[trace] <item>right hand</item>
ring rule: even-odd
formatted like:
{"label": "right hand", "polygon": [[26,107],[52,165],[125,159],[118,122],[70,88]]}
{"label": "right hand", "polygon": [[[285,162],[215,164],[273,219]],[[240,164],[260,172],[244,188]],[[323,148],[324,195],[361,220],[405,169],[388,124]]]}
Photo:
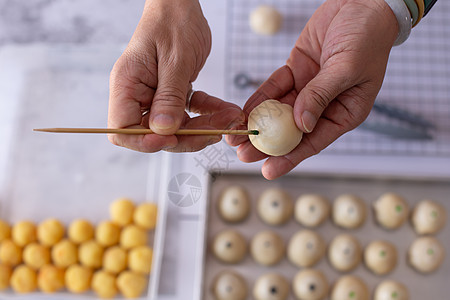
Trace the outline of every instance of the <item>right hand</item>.
{"label": "right hand", "polygon": [[[143,152],[153,152],[164,150],[177,152],[184,151],[197,151],[210,144],[220,141],[221,136],[175,136],[174,132],[181,127],[189,128],[220,129],[232,127],[244,120],[242,110],[234,104],[228,103],[203,93],[195,93],[191,101],[191,110],[205,115],[191,119],[185,111],[186,98],[192,82],[196,79],[208,56],[211,48],[211,34],[207,22],[202,13],[198,0],[147,0],[142,17],[127,48],[115,64],[110,77],[110,93],[108,119],[108,128],[150,128],[157,134],[135,135],[109,135],[109,140],[114,144]],[[151,110],[146,116],[142,118],[142,110]]]}

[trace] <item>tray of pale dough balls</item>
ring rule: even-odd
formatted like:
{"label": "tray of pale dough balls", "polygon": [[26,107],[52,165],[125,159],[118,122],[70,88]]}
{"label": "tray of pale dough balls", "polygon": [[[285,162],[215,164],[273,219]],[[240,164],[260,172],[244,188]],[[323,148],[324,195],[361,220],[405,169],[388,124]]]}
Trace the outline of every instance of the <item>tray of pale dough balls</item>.
{"label": "tray of pale dough balls", "polygon": [[450,228],[446,224],[447,214],[450,209],[450,185],[448,180],[388,177],[307,174],[289,175],[274,181],[267,181],[258,175],[246,174],[221,173],[215,175],[211,183],[206,231],[203,282],[203,300],[239,300],[243,299],[266,300],[300,299],[317,300],[323,299],[340,300],[398,300],[447,299],[450,270],[450,261],[446,256],[450,248]]}

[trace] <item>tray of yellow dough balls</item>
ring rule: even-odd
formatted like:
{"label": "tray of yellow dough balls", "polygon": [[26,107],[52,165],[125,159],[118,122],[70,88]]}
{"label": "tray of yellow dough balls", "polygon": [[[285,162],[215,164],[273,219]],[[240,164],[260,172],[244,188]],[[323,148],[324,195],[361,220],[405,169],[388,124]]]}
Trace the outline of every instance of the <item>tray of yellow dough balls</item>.
{"label": "tray of yellow dough balls", "polygon": [[6,220],[0,220],[0,298],[3,299],[12,294],[22,294],[29,297],[37,298],[39,294],[48,296],[52,295],[57,299],[63,299],[67,294],[78,295],[89,295],[97,298],[134,298],[147,297],[148,282],[152,267],[153,255],[153,242],[158,210],[157,204],[153,202],[136,203],[128,198],[117,198],[105,210],[109,211],[109,219],[94,223],[80,216],[66,224],[54,217],[47,218],[38,223],[27,220],[22,220],[10,225]]}
{"label": "tray of yellow dough balls", "polygon": [[274,181],[268,181],[255,174],[219,173],[214,175],[210,188],[208,214],[206,222],[204,266],[202,287],[204,300],[237,300],[246,299],[263,300],[308,299],[354,300],[358,299],[397,300],[447,299],[448,281],[450,274],[450,259],[446,258],[446,252],[450,247],[450,226],[446,225],[447,213],[450,209],[450,185],[448,180],[407,178],[383,176],[363,176],[314,174],[297,174],[285,176]]}

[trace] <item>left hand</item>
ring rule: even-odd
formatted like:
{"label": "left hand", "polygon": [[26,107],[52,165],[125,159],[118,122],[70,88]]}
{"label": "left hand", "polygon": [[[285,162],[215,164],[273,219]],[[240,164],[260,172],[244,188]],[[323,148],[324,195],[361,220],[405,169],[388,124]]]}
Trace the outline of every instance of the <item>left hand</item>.
{"label": "left hand", "polygon": [[[382,84],[390,51],[398,33],[398,24],[395,16],[384,0],[327,0],[313,15],[305,27],[295,45],[285,66],[275,71],[258,89],[249,99],[243,109],[247,116],[258,104],[267,99],[275,99],[294,106],[294,119],[299,129],[306,133],[298,146],[291,152],[284,156],[267,158],[262,168],[262,175],[268,179],[274,179],[287,173],[305,159],[320,152],[344,133],[355,128],[366,119]],[[269,156],[258,151],[250,142],[247,137],[236,137],[228,136],[226,141],[232,146],[240,145],[238,151],[238,158],[245,162],[252,162],[264,159]]]}

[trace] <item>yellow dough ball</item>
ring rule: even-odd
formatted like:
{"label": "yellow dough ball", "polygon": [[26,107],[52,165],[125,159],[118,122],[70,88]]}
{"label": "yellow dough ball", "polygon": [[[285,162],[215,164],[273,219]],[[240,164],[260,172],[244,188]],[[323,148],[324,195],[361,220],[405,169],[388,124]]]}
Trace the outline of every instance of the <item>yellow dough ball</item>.
{"label": "yellow dough ball", "polygon": [[55,265],[59,267],[67,267],[78,262],[78,250],[76,245],[68,239],[64,239],[55,245],[52,249],[51,254],[52,260]]}
{"label": "yellow dough ball", "polygon": [[119,290],[125,298],[136,298],[140,296],[145,290],[147,284],[147,280],[146,276],[130,271],[123,271],[118,277],[116,281],[117,286]]}
{"label": "yellow dough ball", "polygon": [[94,226],[88,221],[84,219],[77,219],[71,223],[68,229],[68,236],[71,241],[77,244],[80,244],[93,238],[94,238]]}
{"label": "yellow dough ball", "polygon": [[248,119],[248,130],[259,130],[259,135],[249,135],[250,141],[255,148],[264,153],[273,156],[282,156],[287,154],[297,147],[301,140],[303,133],[298,128],[294,120],[293,109],[289,104],[285,104],[273,99],[269,99],[256,106],[250,113]]}
{"label": "yellow dough ball", "polygon": [[99,268],[102,266],[103,254],[104,250],[102,246],[97,242],[95,240],[91,240],[84,243],[79,246],[79,250],[78,255],[79,261],[85,266],[93,268]]}
{"label": "yellow dough ball", "polygon": [[25,264],[34,269],[38,269],[43,266],[49,263],[50,263],[50,249],[43,245],[37,243],[33,243],[26,246],[23,251],[23,260]]}
{"label": "yellow dough ball", "polygon": [[120,198],[116,200],[110,205],[110,216],[112,221],[121,226],[124,226],[129,224],[132,223],[134,210],[135,207],[133,202],[130,199],[126,198]]}
{"label": "yellow dough ball", "polygon": [[53,293],[62,290],[65,286],[65,272],[63,268],[59,268],[53,265],[48,264],[39,269],[37,281],[40,290],[46,293]]}
{"label": "yellow dough ball", "polygon": [[47,219],[38,225],[37,230],[37,235],[38,241],[42,244],[46,246],[53,246],[58,242],[64,237],[65,229],[63,224],[59,220],[55,219]]}
{"label": "yellow dough ball", "polygon": [[136,272],[145,274],[149,274],[151,270],[152,265],[153,251],[151,247],[145,246],[140,246],[130,250],[128,258],[128,265],[129,269]]}
{"label": "yellow dough ball", "polygon": [[11,229],[10,225],[6,222],[2,220],[0,220],[0,242],[4,241],[5,240],[10,238],[11,236]]}
{"label": "yellow dough ball", "polygon": [[369,290],[366,284],[357,276],[348,275],[342,277],[338,279],[334,285],[331,293],[330,300],[370,300],[370,295]]}
{"label": "yellow dough ball", "polygon": [[114,247],[109,248],[104,252],[103,261],[103,269],[113,274],[117,274],[126,269],[128,262],[128,258],[127,251],[124,249],[118,246],[114,246]]}
{"label": "yellow dough ball", "polygon": [[95,237],[97,242],[101,245],[107,247],[112,246],[118,244],[118,243],[120,239],[120,227],[116,224],[110,221],[102,221],[97,227],[95,233]]}
{"label": "yellow dough ball", "polygon": [[113,275],[105,271],[100,270],[93,274],[91,286],[93,291],[101,298],[114,298],[115,296],[118,292],[116,285],[116,277]]}
{"label": "yellow dough ball", "polygon": [[4,264],[11,266],[15,266],[21,263],[22,261],[22,248],[16,244],[11,240],[7,239],[2,242],[0,246],[0,261]]}
{"label": "yellow dough ball", "polygon": [[0,290],[4,290],[10,287],[10,280],[12,272],[12,268],[9,266],[4,264],[0,264]]}
{"label": "yellow dough ball", "polygon": [[122,231],[120,237],[120,244],[123,248],[128,249],[133,248],[138,246],[142,246],[147,244],[148,235],[146,231],[143,229],[135,225],[129,225],[122,229]]}
{"label": "yellow dough ball", "polygon": [[22,221],[15,224],[12,229],[12,238],[14,242],[18,245],[22,247],[26,245],[36,241],[36,227],[34,223],[27,221]]}
{"label": "yellow dough ball", "polygon": [[396,267],[397,261],[397,252],[396,248],[392,243],[385,241],[372,241],[366,248],[364,252],[364,259],[367,266],[371,271],[378,275],[384,275],[392,271]]}
{"label": "yellow dough ball", "polygon": [[11,286],[15,292],[20,293],[26,293],[33,292],[37,287],[37,276],[35,271],[31,268],[25,265],[21,265],[15,268],[11,276]]}
{"label": "yellow dough ball", "polygon": [[249,24],[252,30],[256,33],[262,35],[273,35],[279,31],[282,25],[283,18],[279,11],[275,8],[271,6],[267,5],[261,5],[251,12],[249,19]]}
{"label": "yellow dough ball", "polygon": [[157,219],[157,205],[154,203],[143,203],[136,207],[134,211],[133,218],[134,223],[139,226],[145,229],[150,230],[155,228]]}
{"label": "yellow dough ball", "polygon": [[91,281],[93,272],[91,268],[79,265],[72,265],[65,271],[65,283],[68,290],[73,293],[82,293],[88,290],[91,286]]}

